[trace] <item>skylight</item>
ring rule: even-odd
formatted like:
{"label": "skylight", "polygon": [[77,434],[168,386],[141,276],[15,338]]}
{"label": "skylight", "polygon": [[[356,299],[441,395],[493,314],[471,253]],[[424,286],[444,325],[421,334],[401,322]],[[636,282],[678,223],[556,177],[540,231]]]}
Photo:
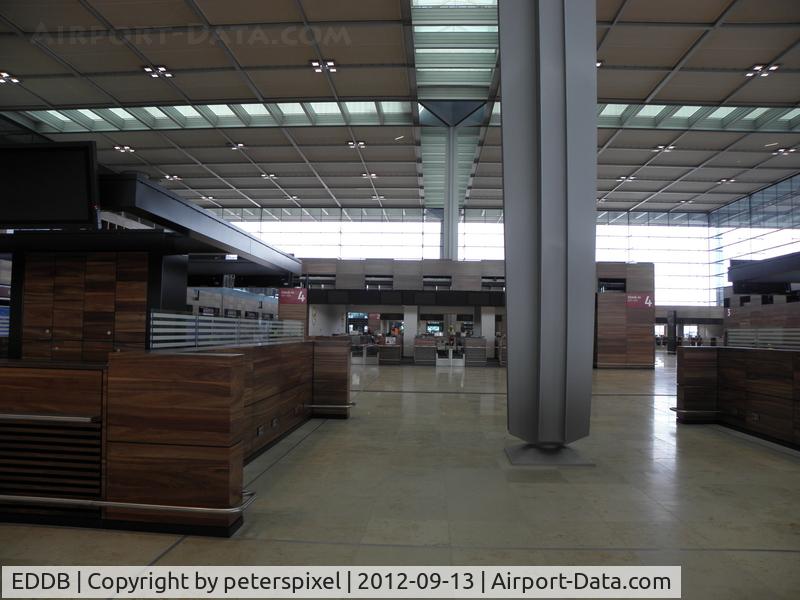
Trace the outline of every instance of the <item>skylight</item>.
{"label": "skylight", "polygon": [[622,104],[608,104],[601,113],[601,116],[620,116],[626,109],[628,105]]}
{"label": "skylight", "polygon": [[311,102],[309,104],[314,113],[321,115],[339,115],[341,114],[338,106],[336,102]]}
{"label": "skylight", "polygon": [[217,116],[222,117],[234,117],[235,113],[226,105],[208,105],[208,109]]}
{"label": "skylight", "polygon": [[278,103],[277,105],[278,107],[284,115],[301,115],[305,114],[303,109],[300,103]]}
{"label": "skylight", "polygon": [[488,54],[492,55],[496,54],[496,50],[492,48],[416,48],[416,54]]}
{"label": "skylight", "polygon": [[659,115],[666,107],[665,105],[648,105],[641,108],[641,109],[636,116],[641,117],[655,117]]}
{"label": "skylight", "polygon": [[713,111],[707,118],[712,119],[723,119],[736,109],[735,107],[720,107]]}
{"label": "skylight", "polygon": [[177,106],[171,107],[176,110],[183,116],[188,117],[201,118],[201,115],[191,106],[185,105],[183,106]]}
{"label": "skylight", "polygon": [[262,104],[258,103],[254,103],[252,104],[244,104],[240,105],[242,109],[250,115],[255,116],[267,116],[270,114],[266,107]]}
{"label": "skylight", "polygon": [[155,107],[144,107],[144,109],[147,113],[156,118],[165,118],[165,116],[163,112],[157,108]]}
{"label": "skylight", "polygon": [[689,118],[697,112],[702,107],[698,106],[684,106],[674,113],[673,117],[678,118]]}
{"label": "skylight", "polygon": [[498,29],[497,25],[418,25],[414,27],[414,31],[420,33],[496,33]]}
{"label": "skylight", "polygon": [[103,121],[102,117],[98,115],[90,110],[86,109],[78,109],[78,113],[89,119],[93,121]]}
{"label": "skylight", "polygon": [[411,112],[411,107],[409,102],[395,101],[381,101],[380,104],[382,111],[386,114],[402,114]]}
{"label": "skylight", "polygon": [[768,110],[768,109],[764,107],[759,107],[761,108],[756,108],[750,111],[747,115],[742,118],[745,120],[752,120],[756,119]]}
{"label": "skylight", "polygon": [[344,103],[347,110],[350,114],[375,114],[376,112],[375,104],[373,102],[357,101],[348,101]]}
{"label": "skylight", "polygon": [[69,122],[70,120],[69,118],[63,115],[57,111],[51,110],[49,110],[45,112],[53,117],[54,117],[59,120],[65,122]]}

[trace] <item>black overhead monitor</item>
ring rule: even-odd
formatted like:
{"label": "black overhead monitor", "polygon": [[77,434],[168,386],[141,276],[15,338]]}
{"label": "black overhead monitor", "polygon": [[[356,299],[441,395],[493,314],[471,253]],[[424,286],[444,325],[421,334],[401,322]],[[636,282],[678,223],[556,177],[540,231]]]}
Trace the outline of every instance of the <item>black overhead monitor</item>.
{"label": "black overhead monitor", "polygon": [[0,228],[39,228],[81,226],[97,226],[97,171],[95,142],[72,142],[35,144],[20,146],[0,146]]}

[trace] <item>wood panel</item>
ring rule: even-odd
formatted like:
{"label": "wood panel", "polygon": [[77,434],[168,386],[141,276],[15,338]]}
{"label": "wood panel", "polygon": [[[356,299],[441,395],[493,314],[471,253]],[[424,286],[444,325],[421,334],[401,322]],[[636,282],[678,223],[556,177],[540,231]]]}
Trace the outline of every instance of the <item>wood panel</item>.
{"label": "wood panel", "polygon": [[626,367],[627,361],[626,322],[625,293],[611,293],[597,294],[596,329],[596,367]]}
{"label": "wood panel", "polygon": [[724,325],[725,329],[748,328],[776,328],[780,329],[793,328],[800,328],[800,303],[792,302],[767,305],[749,305],[742,307],[731,307],[725,310]]}
{"label": "wood panel", "polygon": [[58,340],[54,339],[51,344],[51,360],[58,361],[80,362],[82,359],[82,342],[79,340]]}
{"label": "wood panel", "polygon": [[309,406],[312,401],[312,387],[311,382],[282,392],[249,405],[245,409],[243,444],[245,457],[249,457],[271,444],[292,428],[307,418],[310,414]]}
{"label": "wood panel", "polygon": [[137,345],[144,349],[146,338],[147,314],[148,259],[147,253],[118,253],[117,258],[117,270],[116,275],[114,336],[115,344]]}
{"label": "wood panel", "polygon": [[86,361],[106,362],[109,353],[113,350],[116,298],[116,291],[117,255],[113,253],[94,253],[88,255],[86,261],[85,294],[84,299],[83,347],[82,358]]}
{"label": "wood panel", "polygon": [[[24,340],[48,340],[52,339],[55,265],[55,257],[51,254],[28,253],[25,258],[25,276],[23,288],[23,319],[22,334]],[[25,352],[25,346],[23,342],[23,355]]]}
{"label": "wood panel", "polygon": [[10,366],[10,364],[0,365],[0,413],[13,414],[95,417],[102,415],[103,373],[102,369],[41,368]]}
{"label": "wood panel", "polygon": [[312,382],[313,344],[306,342],[297,343],[262,346],[244,347],[236,350],[242,352],[245,356],[245,379],[244,402],[247,405],[272,396],[290,388]]}
{"label": "wood panel", "polygon": [[[165,444],[144,444],[109,441],[107,445],[107,499],[113,501],[211,508],[226,508],[238,506],[242,500],[243,455],[241,442],[229,447]],[[168,511],[144,511],[105,509],[103,518],[115,520],[226,526],[236,521],[240,515],[206,515]]]}
{"label": "wood panel", "polygon": [[107,438],[116,442],[159,443],[229,447],[238,442],[242,434],[244,369],[243,355],[235,353],[190,353],[182,354],[123,352],[109,355],[107,415]]}
{"label": "wood panel", "polygon": [[779,440],[791,441],[793,437],[793,399],[778,398],[753,392],[747,392],[747,409],[746,424],[749,429]]}
{"label": "wood panel", "polygon": [[53,338],[59,340],[81,340],[83,335],[84,289],[86,259],[85,255],[61,254],[56,256],[55,265],[53,313]]}
{"label": "wood panel", "polygon": [[756,394],[761,394],[788,399],[793,397],[794,378],[793,367],[793,357],[791,353],[765,350],[750,350],[747,355],[747,367],[746,371],[747,383],[747,391]]}
{"label": "wood panel", "polygon": [[[655,364],[655,343],[654,338],[655,308],[652,302],[654,295],[654,265],[650,263],[610,263],[600,262],[596,264],[596,279],[616,279],[625,281],[625,291],[610,291],[596,294],[594,363],[597,368],[653,368]],[[628,302],[628,295],[650,296],[651,304]]]}
{"label": "wood panel", "polygon": [[717,419],[718,401],[718,349],[711,347],[679,347],[677,350],[679,367],[677,375],[677,414],[679,422],[709,422]]}
{"label": "wood panel", "polygon": [[[713,419],[723,424],[761,435],[778,442],[797,445],[800,441],[798,435],[800,420],[800,353],[786,350],[776,350],[691,347],[679,347],[678,352],[678,417],[680,421],[692,420],[682,413],[682,409],[713,410]],[[703,386],[711,386],[713,364],[712,355],[716,355],[716,403],[712,407],[702,395]]]}
{"label": "wood panel", "polygon": [[304,334],[308,335],[308,304],[290,304],[286,303],[279,305],[279,318],[282,320],[288,320],[301,321],[304,326]]}
{"label": "wood panel", "polygon": [[[318,339],[314,342],[314,373],[313,402],[315,407],[312,413],[316,416],[332,416],[346,418],[350,416],[350,409],[348,405],[350,401],[351,369],[351,339],[330,338],[326,340]],[[331,408],[318,408],[323,405],[331,405]]]}

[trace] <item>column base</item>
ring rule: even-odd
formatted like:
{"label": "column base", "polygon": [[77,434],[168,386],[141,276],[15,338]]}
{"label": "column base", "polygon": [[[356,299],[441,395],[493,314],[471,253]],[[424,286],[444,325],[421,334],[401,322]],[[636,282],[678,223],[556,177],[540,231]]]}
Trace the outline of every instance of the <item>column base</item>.
{"label": "column base", "polygon": [[518,466],[559,467],[574,466],[595,466],[595,463],[585,458],[577,451],[569,446],[521,444],[513,446],[506,447],[505,452],[511,465]]}

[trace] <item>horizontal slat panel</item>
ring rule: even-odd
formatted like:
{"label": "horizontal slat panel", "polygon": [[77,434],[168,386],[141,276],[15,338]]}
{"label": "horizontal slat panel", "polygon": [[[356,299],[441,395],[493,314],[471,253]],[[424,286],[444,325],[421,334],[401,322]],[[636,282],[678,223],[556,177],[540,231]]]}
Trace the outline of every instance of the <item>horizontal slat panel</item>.
{"label": "horizontal slat panel", "polygon": [[[0,494],[37,495],[60,497],[101,498],[101,424],[13,420],[0,421]],[[18,512],[28,510],[24,507],[12,506],[3,506],[1,510]]]}
{"label": "horizontal slat panel", "polygon": [[154,312],[151,316],[151,326],[150,337],[152,349],[168,349],[242,345],[253,344],[278,344],[303,341],[304,326],[302,322],[282,320],[253,320],[232,318],[188,315]]}
{"label": "horizontal slat panel", "polygon": [[733,347],[769,348],[774,349],[779,349],[800,350],[800,329],[760,328],[740,328],[738,329],[729,329],[728,334],[727,345]]}

